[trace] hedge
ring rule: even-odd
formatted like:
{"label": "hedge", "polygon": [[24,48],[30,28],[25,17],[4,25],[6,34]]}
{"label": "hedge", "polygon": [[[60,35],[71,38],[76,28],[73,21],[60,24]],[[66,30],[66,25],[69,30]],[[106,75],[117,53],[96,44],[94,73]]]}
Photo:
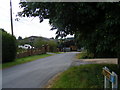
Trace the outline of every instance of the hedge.
{"label": "hedge", "polygon": [[16,56],[17,47],[16,46],[16,38],[8,33],[2,29],[0,29],[0,35],[2,35],[2,63],[14,61]]}

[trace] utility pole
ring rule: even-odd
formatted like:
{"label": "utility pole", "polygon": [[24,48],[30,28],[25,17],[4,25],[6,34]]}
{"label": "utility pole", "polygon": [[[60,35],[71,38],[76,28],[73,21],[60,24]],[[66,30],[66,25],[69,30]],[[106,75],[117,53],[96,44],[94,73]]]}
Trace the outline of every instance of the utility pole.
{"label": "utility pole", "polygon": [[11,27],[12,37],[13,35],[13,26],[12,13],[12,4],[11,0],[10,1],[10,17],[11,23]]}

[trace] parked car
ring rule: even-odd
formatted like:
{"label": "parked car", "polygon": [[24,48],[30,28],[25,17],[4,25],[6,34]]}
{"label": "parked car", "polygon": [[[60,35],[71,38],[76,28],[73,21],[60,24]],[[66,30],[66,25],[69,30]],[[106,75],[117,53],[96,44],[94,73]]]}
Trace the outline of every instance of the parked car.
{"label": "parked car", "polygon": [[18,48],[27,49],[31,49],[35,47],[32,47],[32,46],[28,44],[24,44],[23,46],[21,45],[18,46]]}

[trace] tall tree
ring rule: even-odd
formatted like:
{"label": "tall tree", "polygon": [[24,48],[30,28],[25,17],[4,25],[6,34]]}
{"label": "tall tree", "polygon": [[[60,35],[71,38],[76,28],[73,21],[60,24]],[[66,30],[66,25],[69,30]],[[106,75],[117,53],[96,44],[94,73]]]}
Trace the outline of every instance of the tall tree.
{"label": "tall tree", "polygon": [[22,37],[20,36],[19,35],[18,40],[22,40]]}
{"label": "tall tree", "polygon": [[75,34],[76,38],[80,41],[82,42],[82,43],[89,51],[94,53],[96,57],[118,57],[118,67],[120,67],[120,33],[120,26],[120,3],[111,2],[107,3],[83,3],[75,3],[77,2],[71,3],[62,3],[64,2],[58,3],[52,3],[54,2],[46,3],[47,2],[42,3],[38,3],[34,2],[30,3],[26,2],[21,2],[20,5],[23,9],[23,11],[18,13],[20,16],[35,17],[39,16],[41,22],[45,19],[49,19],[49,22],[52,27],[51,30],[57,29],[57,33],[56,31],[57,36],[65,37],[66,36],[69,34]]}

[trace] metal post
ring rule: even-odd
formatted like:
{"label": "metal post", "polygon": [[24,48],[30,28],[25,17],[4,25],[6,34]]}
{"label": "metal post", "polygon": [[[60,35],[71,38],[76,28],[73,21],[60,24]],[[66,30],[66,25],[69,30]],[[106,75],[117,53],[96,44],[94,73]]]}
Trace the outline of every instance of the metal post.
{"label": "metal post", "polygon": [[117,90],[118,86],[118,75],[114,72],[110,73],[108,68],[106,67],[103,68],[104,82],[104,87],[105,89],[110,87],[110,81],[112,84],[112,90]]}
{"label": "metal post", "polygon": [[[105,75],[104,77],[104,88],[109,88],[110,84],[109,81]],[[109,71],[109,70],[106,66],[104,69]]]}
{"label": "metal post", "polygon": [[115,78],[114,82],[112,82],[112,90],[117,89],[118,85],[118,77],[116,73],[114,72],[112,72],[112,74]]}

